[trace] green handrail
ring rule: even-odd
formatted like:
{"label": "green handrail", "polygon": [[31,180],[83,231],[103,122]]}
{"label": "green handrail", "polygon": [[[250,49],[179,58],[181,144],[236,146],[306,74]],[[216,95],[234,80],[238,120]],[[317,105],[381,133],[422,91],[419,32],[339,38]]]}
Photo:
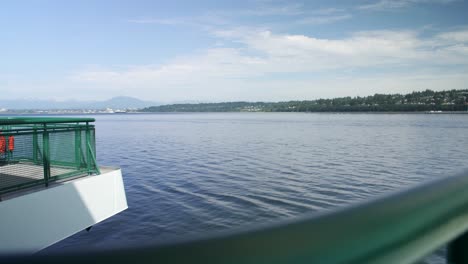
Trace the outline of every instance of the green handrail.
{"label": "green handrail", "polygon": [[95,120],[94,118],[70,117],[0,117],[0,125],[6,125],[33,124],[37,124],[46,123],[50,124],[57,123],[67,123],[90,122],[94,122]]}
{"label": "green handrail", "polygon": [[[100,174],[99,168],[97,164],[94,144],[95,128],[90,122],[94,122],[95,118],[41,117],[0,117],[0,138],[2,145],[0,152],[0,195],[34,186],[43,184],[47,187],[51,181],[83,175]],[[82,132],[87,135],[82,139]]]}
{"label": "green handrail", "polygon": [[168,244],[128,248],[110,249],[101,251],[67,252],[54,255],[18,256],[0,259],[0,263],[256,263],[409,263],[413,263],[428,255],[436,249],[449,243],[449,263],[467,263],[468,236],[463,234],[468,230],[468,171],[458,175],[437,180],[381,198],[329,212],[308,215],[295,219],[263,227],[182,242],[176,242]]}

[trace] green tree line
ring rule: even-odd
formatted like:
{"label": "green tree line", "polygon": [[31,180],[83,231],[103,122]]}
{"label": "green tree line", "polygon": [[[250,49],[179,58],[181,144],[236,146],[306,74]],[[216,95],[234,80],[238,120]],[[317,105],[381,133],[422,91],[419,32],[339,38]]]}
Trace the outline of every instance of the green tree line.
{"label": "green tree line", "polygon": [[407,94],[376,94],[369,96],[344,97],[329,99],[306,100],[302,101],[272,102],[234,102],[212,103],[186,104],[174,104],[148,107],[140,110],[144,112],[405,112],[428,111],[468,111],[468,89],[462,90],[435,91],[429,90],[414,92]]}

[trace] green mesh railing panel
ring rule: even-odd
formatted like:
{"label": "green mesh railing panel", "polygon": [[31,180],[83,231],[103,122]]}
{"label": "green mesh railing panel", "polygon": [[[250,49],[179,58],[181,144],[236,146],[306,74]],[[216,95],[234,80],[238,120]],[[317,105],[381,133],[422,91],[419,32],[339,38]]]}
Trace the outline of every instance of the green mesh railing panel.
{"label": "green mesh railing panel", "polygon": [[33,149],[29,147],[32,143],[33,138],[32,135],[24,134],[26,135],[19,135],[14,137],[14,151],[11,152],[12,159],[32,159],[33,155]]}
{"label": "green mesh railing panel", "polygon": [[[8,119],[0,118],[0,194],[40,184],[48,185],[52,181],[80,175],[99,174],[99,170],[95,160],[96,154],[94,125],[89,125],[90,119],[81,122],[74,119],[72,123],[60,123],[52,118],[42,119],[29,118],[25,119]],[[34,123],[35,119],[41,123]],[[59,120],[70,121],[63,118]]]}
{"label": "green mesh railing panel", "polygon": [[34,138],[32,139],[36,142],[35,143],[33,142],[36,146],[37,147],[33,147],[33,162],[36,164],[43,164],[43,158],[44,160],[43,153],[43,138],[42,133],[36,133],[35,140]]}
{"label": "green mesh railing panel", "polygon": [[[50,158],[52,164],[70,166],[76,167],[75,152],[75,131],[68,131],[64,132],[56,132],[50,133],[49,138]],[[65,148],[63,146],[69,146]]]}
{"label": "green mesh railing panel", "polygon": [[[41,166],[34,166],[29,162],[33,157],[33,150],[31,146],[33,134],[26,134],[13,136],[2,133],[0,136],[0,190],[9,189],[18,185],[22,185],[34,182],[39,181],[43,178],[43,170]],[[13,137],[14,141],[14,148],[10,151],[10,137]],[[2,144],[3,141],[7,144]]]}
{"label": "green mesh railing panel", "polygon": [[[87,147],[86,140],[81,140],[81,147],[82,163],[83,165],[87,164],[88,158],[88,152],[86,151]],[[81,133],[81,137],[82,139],[86,139],[86,131],[82,131]]]}

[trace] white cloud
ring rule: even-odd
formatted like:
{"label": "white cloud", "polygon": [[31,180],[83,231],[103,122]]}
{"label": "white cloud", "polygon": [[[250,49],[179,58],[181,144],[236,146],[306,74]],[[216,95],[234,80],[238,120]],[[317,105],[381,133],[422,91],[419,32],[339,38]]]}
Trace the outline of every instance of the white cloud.
{"label": "white cloud", "polygon": [[[271,3],[265,4],[265,3],[250,9],[235,9],[227,11],[223,10],[207,10],[204,14],[195,16],[174,18],[151,18],[151,17],[128,19],[126,22],[138,24],[150,24],[173,25],[196,25],[204,27],[209,27],[215,25],[224,25],[228,23],[228,18],[243,17],[253,17],[276,16],[297,16],[305,14],[302,4],[292,3],[293,4],[273,5]],[[333,8],[329,8],[325,9],[321,9],[312,13],[316,14],[327,15],[339,11],[339,9]]]}
{"label": "white cloud", "polygon": [[[152,95],[151,99],[168,101],[186,99],[214,101],[223,100],[284,100],[328,96],[352,95],[356,93],[363,94],[375,92],[387,92],[399,88],[398,92],[424,88],[442,89],[463,88],[468,78],[464,72],[468,66],[468,42],[465,37],[468,31],[455,31],[436,35],[430,38],[423,38],[413,31],[380,31],[358,32],[344,39],[327,39],[301,35],[275,34],[267,30],[256,30],[243,28],[213,32],[221,40],[241,44],[240,48],[212,48],[194,55],[181,57],[162,65],[134,66],[119,70],[111,68],[85,70],[72,75],[72,81],[77,84],[99,87],[110,87],[119,91],[133,89],[139,94]],[[370,70],[378,72],[378,77],[366,79],[359,75],[340,77],[340,72]],[[440,71],[435,69],[458,66],[454,72]],[[403,74],[392,73],[395,69],[414,69]],[[299,74],[303,77],[298,80],[287,77],[292,74]],[[321,78],[324,73],[329,77]]]}
{"label": "white cloud", "polygon": [[126,22],[136,24],[153,24],[173,26],[195,26],[204,29],[210,28],[214,26],[220,26],[228,24],[229,22],[226,17],[220,14],[212,13],[205,13],[207,14],[197,16],[189,17],[182,17],[160,18],[147,18],[149,17],[144,18],[128,19]]}
{"label": "white cloud", "polygon": [[349,14],[343,14],[339,15],[321,16],[313,16],[304,18],[297,21],[296,23],[300,24],[317,25],[328,24],[333,23],[344,20],[350,19],[352,16]]}
{"label": "white cloud", "polygon": [[[454,56],[448,48],[446,39],[442,40],[440,35],[430,39],[421,39],[415,31],[376,31],[358,32],[345,39],[330,39],[316,38],[303,35],[278,35],[265,30],[261,31],[246,31],[242,29],[233,30],[214,32],[217,36],[228,38],[244,44],[249,49],[265,55],[271,60],[291,61],[301,65],[304,70],[318,70],[348,67],[369,67],[378,65],[418,63],[441,64],[459,63],[466,64],[465,58]],[[467,43],[456,42],[457,46],[465,47]],[[456,34],[463,35],[462,31]]]}
{"label": "white cloud", "polygon": [[436,36],[439,38],[439,39],[447,41],[449,43],[467,43],[468,41],[468,30],[457,30],[459,31],[454,31],[450,32],[442,33]]}
{"label": "white cloud", "polygon": [[352,18],[352,15],[344,9],[338,8],[323,8],[311,10],[305,9],[302,4],[295,3],[282,5],[271,5],[270,3],[257,6],[250,9],[235,9],[227,11],[223,10],[208,10],[202,15],[189,17],[169,18],[142,18],[128,19],[127,22],[131,23],[142,24],[177,25],[185,26],[187,25],[198,26],[204,29],[209,29],[215,26],[234,24],[233,21],[239,22],[239,18],[262,19],[259,17],[273,17],[277,18],[286,16],[291,20],[291,24],[298,25],[304,24],[313,25],[319,25],[332,23]]}
{"label": "white cloud", "polygon": [[359,6],[358,9],[367,10],[386,10],[403,8],[418,4],[448,4],[456,1],[458,0],[381,0],[373,3],[368,4]]}
{"label": "white cloud", "polygon": [[302,4],[294,3],[290,4],[284,5],[262,5],[252,9],[248,10],[242,10],[234,13],[237,13],[237,15],[258,16],[291,16],[300,15],[304,13],[304,10]]}
{"label": "white cloud", "polygon": [[311,13],[313,14],[322,15],[332,15],[340,13],[342,13],[346,12],[346,10],[341,8],[320,8],[322,9],[317,9],[312,11]]}
{"label": "white cloud", "polygon": [[153,24],[172,25],[177,25],[186,23],[187,22],[183,19],[162,19],[146,18],[143,18],[139,19],[132,19],[126,20],[131,23],[142,24]]}

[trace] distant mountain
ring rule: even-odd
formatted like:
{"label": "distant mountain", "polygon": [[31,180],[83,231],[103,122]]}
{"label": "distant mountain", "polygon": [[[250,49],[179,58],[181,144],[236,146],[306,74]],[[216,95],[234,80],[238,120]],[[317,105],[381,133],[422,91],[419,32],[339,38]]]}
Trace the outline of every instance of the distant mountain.
{"label": "distant mountain", "polygon": [[160,105],[159,103],[148,101],[144,101],[136,98],[123,96],[118,96],[120,97],[114,97],[108,100],[104,101],[96,102],[92,102],[87,104],[83,104],[84,108],[93,109],[99,109],[110,108],[114,109],[131,108],[142,108],[155,105]]}
{"label": "distant mountain", "polygon": [[43,100],[26,99],[8,100],[0,100],[0,109],[2,108],[14,110],[21,109],[103,109],[107,108],[118,109],[141,108],[160,105],[160,103],[148,101],[144,101],[136,98],[123,96],[115,97],[108,100],[102,101],[79,101],[73,100],[65,101]]}

